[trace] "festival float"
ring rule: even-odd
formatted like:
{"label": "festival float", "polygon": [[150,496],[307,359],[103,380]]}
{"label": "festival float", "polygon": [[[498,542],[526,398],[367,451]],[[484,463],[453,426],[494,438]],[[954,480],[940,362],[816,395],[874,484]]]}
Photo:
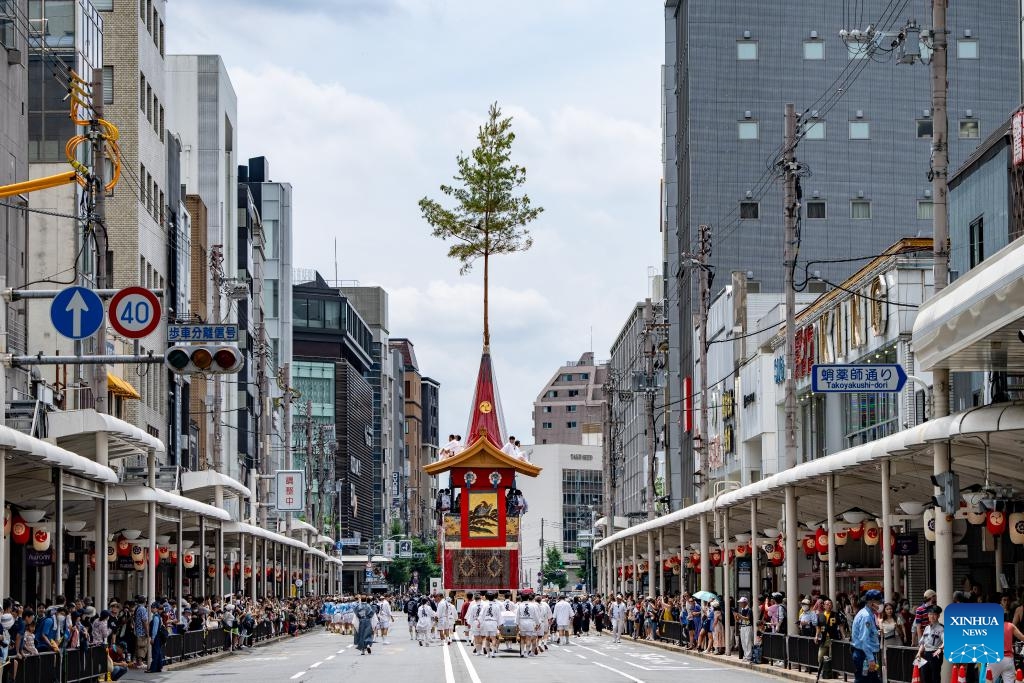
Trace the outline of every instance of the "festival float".
{"label": "festival float", "polygon": [[442,583],[445,591],[514,591],[519,585],[520,524],[523,508],[516,482],[518,476],[537,477],[541,471],[540,467],[502,451],[504,429],[490,355],[485,347],[481,360],[467,436],[468,444],[461,452],[422,467],[424,471],[444,482],[444,475],[448,474],[450,510],[440,510],[439,541],[442,569]]}

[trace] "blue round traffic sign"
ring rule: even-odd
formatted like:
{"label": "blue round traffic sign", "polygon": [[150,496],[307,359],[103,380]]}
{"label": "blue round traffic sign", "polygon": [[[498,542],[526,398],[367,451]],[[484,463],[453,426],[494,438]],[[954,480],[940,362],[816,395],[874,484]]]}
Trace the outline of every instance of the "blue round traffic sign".
{"label": "blue round traffic sign", "polygon": [[104,312],[103,302],[93,290],[78,286],[73,286],[62,290],[52,301],[50,309],[50,319],[56,331],[62,336],[77,340],[94,335],[103,322]]}

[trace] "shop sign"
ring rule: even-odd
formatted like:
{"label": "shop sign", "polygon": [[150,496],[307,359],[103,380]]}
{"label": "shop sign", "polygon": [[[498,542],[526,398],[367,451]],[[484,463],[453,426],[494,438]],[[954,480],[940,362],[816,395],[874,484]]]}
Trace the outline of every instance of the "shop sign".
{"label": "shop sign", "polygon": [[28,566],[39,567],[48,566],[53,564],[53,560],[52,549],[42,550],[44,551],[28,550],[26,553],[26,563]]}

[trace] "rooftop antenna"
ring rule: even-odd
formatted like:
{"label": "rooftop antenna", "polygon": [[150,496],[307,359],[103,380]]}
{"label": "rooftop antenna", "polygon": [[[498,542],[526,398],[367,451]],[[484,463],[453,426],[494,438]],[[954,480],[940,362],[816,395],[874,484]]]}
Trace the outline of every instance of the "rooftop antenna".
{"label": "rooftop antenna", "polygon": [[335,236],[334,241],[334,272],[335,276],[334,281],[334,285],[336,288],[339,284],[338,264],[337,251],[337,239]]}

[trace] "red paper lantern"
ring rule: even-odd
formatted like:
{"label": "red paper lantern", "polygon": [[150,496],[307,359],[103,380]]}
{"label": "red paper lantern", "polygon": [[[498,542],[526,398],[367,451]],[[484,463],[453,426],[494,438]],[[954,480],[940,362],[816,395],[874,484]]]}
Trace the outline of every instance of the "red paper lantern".
{"label": "red paper lantern", "polygon": [[769,559],[772,566],[776,567],[781,566],[784,562],[784,551],[781,543],[776,545],[776,546]]}
{"label": "red paper lantern", "polygon": [[1005,532],[1007,525],[1007,520],[1004,512],[998,510],[994,510],[987,513],[986,527],[992,536],[1000,536]]}
{"label": "red paper lantern", "polygon": [[863,522],[859,524],[850,528],[848,534],[849,532],[849,538],[854,541],[861,540],[864,532],[864,527]]}
{"label": "red paper lantern", "polygon": [[617,568],[617,576],[618,578],[622,578],[623,574],[623,566],[622,568],[621,566]]}
{"label": "red paper lantern", "polygon": [[[813,556],[816,551],[816,538],[812,535],[808,535],[803,538],[802,546],[806,556],[809,558]],[[774,551],[774,546],[772,550]]]}
{"label": "red paper lantern", "polygon": [[144,570],[146,562],[146,557],[144,556],[137,559],[133,557],[132,559],[133,565],[135,570],[140,571]]}
{"label": "red paper lantern", "polygon": [[730,549],[728,553],[728,564],[733,566],[737,553],[735,549]]}
{"label": "red paper lantern", "polygon": [[161,545],[157,547],[157,551],[158,557],[161,561],[168,559],[170,555],[170,551],[169,547]]}
{"label": "red paper lantern", "polygon": [[239,575],[241,570],[240,568],[240,564],[239,562],[235,562],[232,568],[232,573],[235,577]]}
{"label": "red paper lantern", "polygon": [[827,553],[828,549],[829,538],[828,534],[824,528],[819,527],[815,533],[815,543],[819,553]]}
{"label": "red paper lantern", "polygon": [[673,566],[670,560],[669,561],[668,559],[663,562],[662,567],[663,571],[672,571]]}
{"label": "red paper lantern", "polygon": [[106,558],[108,563],[112,563],[116,561],[117,555],[117,545],[114,541],[109,541],[106,546]]}
{"label": "red paper lantern", "polygon": [[132,545],[130,541],[122,537],[117,540],[117,555],[120,557],[129,557],[131,554],[131,549]]}
{"label": "red paper lantern", "polygon": [[31,536],[30,530],[26,522],[19,517],[15,516],[12,523],[12,538],[15,543],[22,545],[27,544]]}
{"label": "red paper lantern", "polygon": [[207,574],[209,578],[214,578],[216,575],[216,568],[214,564],[209,564],[207,568]]}
{"label": "red paper lantern", "polygon": [[195,561],[195,555],[191,552],[183,554],[183,563],[184,567],[189,569],[194,567]]}
{"label": "red paper lantern", "polygon": [[689,557],[691,566],[695,568],[699,568],[701,563],[701,558],[699,552],[692,552]]}
{"label": "red paper lantern", "polygon": [[745,558],[749,556],[751,552],[751,547],[749,543],[737,545],[736,552],[736,556],[740,558]]}
{"label": "red paper lantern", "polygon": [[51,540],[49,532],[44,529],[37,528],[33,530],[32,540],[33,548],[40,552],[48,550],[50,548]]}
{"label": "red paper lantern", "polygon": [[717,567],[721,565],[722,559],[722,552],[720,548],[716,548],[711,551],[710,556],[711,566]]}
{"label": "red paper lantern", "polygon": [[247,563],[244,568],[244,577],[247,579],[251,578],[252,576],[253,571],[251,566]]}

